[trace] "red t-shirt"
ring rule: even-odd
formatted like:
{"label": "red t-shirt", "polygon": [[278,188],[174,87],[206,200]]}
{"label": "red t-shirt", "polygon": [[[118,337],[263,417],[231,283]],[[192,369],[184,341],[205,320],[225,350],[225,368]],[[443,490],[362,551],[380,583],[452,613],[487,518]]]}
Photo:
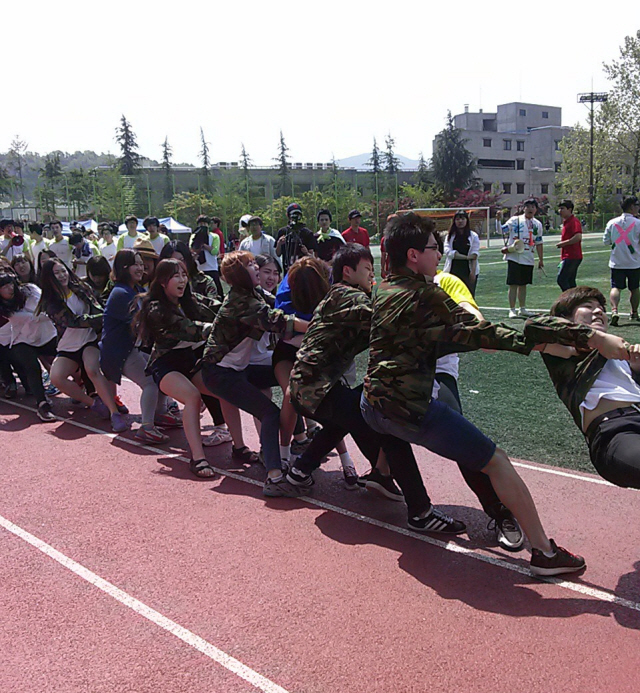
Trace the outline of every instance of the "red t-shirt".
{"label": "red t-shirt", "polygon": [[370,241],[368,233],[366,229],[362,227],[358,227],[358,231],[354,231],[350,226],[349,228],[343,231],[342,234],[343,237],[347,243],[358,243],[366,247],[369,247]]}
{"label": "red t-shirt", "polygon": [[219,255],[220,259],[224,254],[225,250],[225,241],[224,236],[221,230],[222,229],[217,228],[212,230],[212,233],[216,234],[220,239],[220,246]]}
{"label": "red t-shirt", "polygon": [[[581,234],[583,231],[582,226],[578,218],[574,214],[563,222],[561,241],[569,240],[577,234]],[[570,259],[582,259],[583,257],[581,246],[581,241],[572,245],[566,246],[561,248],[561,260]]]}

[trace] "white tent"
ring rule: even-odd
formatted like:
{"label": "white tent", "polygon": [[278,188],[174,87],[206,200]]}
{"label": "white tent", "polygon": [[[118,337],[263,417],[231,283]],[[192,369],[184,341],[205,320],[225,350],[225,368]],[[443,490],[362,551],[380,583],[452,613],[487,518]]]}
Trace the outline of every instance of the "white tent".
{"label": "white tent", "polygon": [[[191,233],[192,229],[191,228],[180,223],[172,217],[168,217],[166,218],[160,218],[159,222],[165,225],[170,232],[181,234]],[[141,232],[145,231],[143,224],[143,219],[138,218],[138,223],[137,230]],[[124,234],[127,230],[126,226],[123,222],[118,228],[118,234]]]}

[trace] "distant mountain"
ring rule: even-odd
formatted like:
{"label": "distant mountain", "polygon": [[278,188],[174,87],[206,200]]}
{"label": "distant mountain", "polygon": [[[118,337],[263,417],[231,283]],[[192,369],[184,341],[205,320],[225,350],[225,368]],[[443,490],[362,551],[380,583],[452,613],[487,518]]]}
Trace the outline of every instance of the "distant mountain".
{"label": "distant mountain", "polygon": [[[359,170],[369,170],[367,163],[371,157],[371,153],[366,153],[337,160],[338,166],[342,168],[355,168]],[[410,159],[401,155],[397,154],[396,155],[400,162],[402,170],[417,170],[419,164],[419,160]]]}

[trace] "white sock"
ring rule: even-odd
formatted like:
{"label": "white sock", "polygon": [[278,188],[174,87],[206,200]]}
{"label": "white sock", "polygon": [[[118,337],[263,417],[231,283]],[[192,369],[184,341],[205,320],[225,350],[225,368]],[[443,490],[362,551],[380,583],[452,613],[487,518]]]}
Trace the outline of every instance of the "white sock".
{"label": "white sock", "polygon": [[542,551],[543,555],[548,558],[553,558],[556,554],[556,552],[554,551],[546,552]]}
{"label": "white sock", "polygon": [[355,467],[355,466],[352,460],[348,451],[340,454],[340,460],[342,464],[343,468],[348,467]]}
{"label": "white sock", "polygon": [[280,445],[280,455],[281,459],[285,460],[289,460],[290,458],[290,445],[284,446]]}

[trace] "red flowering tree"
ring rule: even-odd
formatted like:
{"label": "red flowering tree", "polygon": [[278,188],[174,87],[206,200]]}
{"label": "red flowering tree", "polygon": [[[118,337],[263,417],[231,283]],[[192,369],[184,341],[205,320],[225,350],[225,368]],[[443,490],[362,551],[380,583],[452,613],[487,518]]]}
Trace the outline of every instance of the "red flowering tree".
{"label": "red flowering tree", "polygon": [[490,212],[491,216],[495,216],[496,212],[500,205],[500,200],[502,196],[502,192],[485,191],[477,189],[471,189],[459,190],[454,191],[457,195],[456,199],[449,203],[450,207],[468,208],[479,207],[490,207]]}

